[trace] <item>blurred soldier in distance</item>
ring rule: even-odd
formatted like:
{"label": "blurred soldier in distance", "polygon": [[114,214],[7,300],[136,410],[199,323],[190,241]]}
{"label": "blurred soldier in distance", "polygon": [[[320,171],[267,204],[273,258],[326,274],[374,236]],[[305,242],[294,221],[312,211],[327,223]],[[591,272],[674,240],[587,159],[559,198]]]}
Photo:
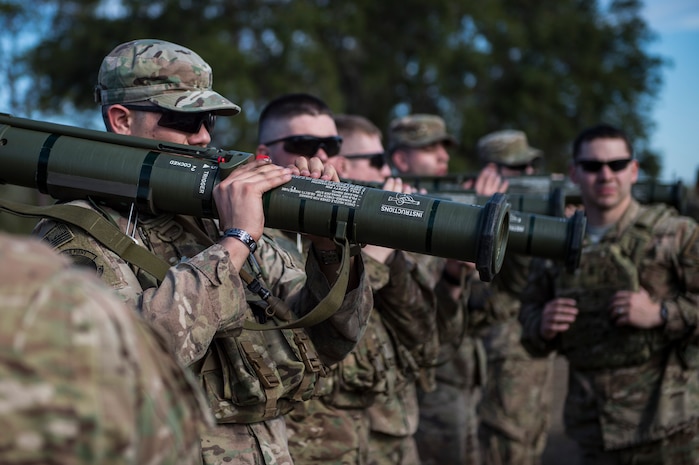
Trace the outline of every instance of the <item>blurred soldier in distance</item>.
{"label": "blurred soldier in distance", "polygon": [[[421,461],[425,465],[439,464],[480,465],[480,456],[478,444],[476,407],[480,397],[480,390],[485,374],[485,356],[480,339],[474,333],[476,318],[466,310],[471,281],[478,279],[473,264],[459,261],[433,258],[429,267],[437,284],[435,290],[437,298],[437,320],[440,348],[438,360],[435,365],[436,389],[432,391],[419,390],[419,425],[415,436]],[[447,175],[449,156],[447,150],[457,142],[447,131],[445,121],[437,115],[423,114],[414,114],[393,120],[389,128],[389,157],[396,174],[435,176]],[[502,180],[495,170],[484,171],[474,183],[479,193],[489,195],[503,188]]]}
{"label": "blurred soldier in distance", "polygon": [[[508,251],[500,271],[491,282],[473,281],[468,304],[470,311],[486,315],[480,334],[487,354],[487,376],[478,410],[479,420],[479,438],[483,463],[489,465],[536,465],[541,463],[541,456],[545,447],[550,418],[552,396],[553,358],[532,358],[520,343],[521,327],[518,318],[520,303],[520,294],[526,282],[531,258],[515,254]],[[530,146],[525,133],[517,130],[501,130],[487,134],[477,141],[477,155],[482,166],[487,169],[495,168],[502,177],[511,177],[534,174],[542,158],[542,152]]]}

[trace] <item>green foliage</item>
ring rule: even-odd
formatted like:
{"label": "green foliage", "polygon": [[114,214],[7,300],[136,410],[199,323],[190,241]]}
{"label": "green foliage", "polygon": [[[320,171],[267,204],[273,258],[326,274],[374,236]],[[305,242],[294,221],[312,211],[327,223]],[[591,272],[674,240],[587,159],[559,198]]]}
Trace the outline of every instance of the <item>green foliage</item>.
{"label": "green foliage", "polygon": [[284,92],[307,91],[324,98],[336,112],[360,113],[386,129],[392,118],[410,112],[440,113],[460,142],[452,170],[475,168],[474,146],[479,137],[496,129],[517,128],[527,132],[531,144],[546,151],[548,169],[562,171],[567,167],[570,142],[581,128],[602,121],[621,126],[633,136],[650,177],[659,173],[659,161],[645,147],[653,127],[649,110],[660,89],[663,58],[647,53],[647,45],[655,38],[639,15],[640,0],[614,0],[604,12],[596,0],[559,0],[553,3],[530,0],[488,0],[480,2],[456,2],[449,0],[344,0],[170,0],[138,1],[56,0],[48,3],[55,7],[50,30],[26,56],[35,86],[25,97],[40,109],[94,108],[92,90],[101,58],[119,43],[135,38],[153,37],[173,41],[195,50],[214,67],[215,88],[242,106],[243,115],[221,124],[214,145],[251,151],[255,146],[257,115],[266,102]]}

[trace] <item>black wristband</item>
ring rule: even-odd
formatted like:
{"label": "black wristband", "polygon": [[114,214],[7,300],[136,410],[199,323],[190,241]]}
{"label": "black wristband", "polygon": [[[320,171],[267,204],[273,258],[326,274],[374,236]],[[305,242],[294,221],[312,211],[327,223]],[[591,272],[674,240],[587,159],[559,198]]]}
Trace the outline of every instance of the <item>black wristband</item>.
{"label": "black wristband", "polygon": [[226,237],[233,237],[239,240],[246,245],[249,249],[251,254],[255,252],[257,248],[257,244],[250,234],[245,231],[241,229],[235,228],[231,228],[224,231],[223,236]]}

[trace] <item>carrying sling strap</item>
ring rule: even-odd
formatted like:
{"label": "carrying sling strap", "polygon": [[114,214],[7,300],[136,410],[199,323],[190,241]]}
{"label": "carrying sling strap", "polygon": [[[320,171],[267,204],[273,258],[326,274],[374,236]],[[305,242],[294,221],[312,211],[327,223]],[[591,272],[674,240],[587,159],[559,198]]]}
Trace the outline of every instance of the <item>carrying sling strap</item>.
{"label": "carrying sling strap", "polygon": [[[80,227],[87,232],[96,240],[127,262],[144,270],[152,275],[161,283],[171,266],[147,249],[138,245],[134,240],[101,215],[93,210],[72,205],[58,204],[47,206],[33,206],[0,199],[0,209],[19,216],[42,217],[58,220]],[[301,318],[280,325],[259,323],[248,320],[244,322],[244,328],[254,330],[274,330],[310,327],[324,321],[335,313],[341,305],[349,282],[350,247],[346,235],[346,223],[339,221],[334,241],[341,250],[341,263],[337,279],[326,296],[319,302],[317,306]],[[287,320],[291,313],[281,300],[269,294],[267,301],[278,316]],[[214,244],[213,240],[207,236],[186,217],[179,216],[187,230],[193,233],[210,245]],[[260,286],[258,281],[248,273],[240,269],[241,279],[250,287]]]}
{"label": "carrying sling strap", "polygon": [[[301,318],[294,320],[290,320],[292,313],[283,301],[263,289],[258,280],[242,269],[238,271],[241,277],[251,291],[261,296],[270,306],[268,316],[276,316],[280,319],[288,321],[282,324],[276,324],[258,323],[247,319],[242,327],[252,330],[269,330],[303,328],[312,326],[324,321],[335,313],[342,304],[349,281],[350,255],[350,247],[346,232],[347,226],[345,222],[338,221],[334,242],[341,250],[341,261],[337,279],[326,296],[314,308]],[[194,223],[191,218],[178,216],[187,231],[195,235],[205,244],[214,244],[213,240],[202,232],[200,228]]]}
{"label": "carrying sling strap", "polygon": [[143,247],[139,246],[133,239],[124,233],[120,229],[97,212],[93,210],[72,205],[58,204],[47,206],[33,206],[17,203],[4,199],[0,199],[0,209],[20,216],[50,218],[80,227],[87,232],[95,239],[127,262],[144,270],[161,282],[169,269],[170,265]]}

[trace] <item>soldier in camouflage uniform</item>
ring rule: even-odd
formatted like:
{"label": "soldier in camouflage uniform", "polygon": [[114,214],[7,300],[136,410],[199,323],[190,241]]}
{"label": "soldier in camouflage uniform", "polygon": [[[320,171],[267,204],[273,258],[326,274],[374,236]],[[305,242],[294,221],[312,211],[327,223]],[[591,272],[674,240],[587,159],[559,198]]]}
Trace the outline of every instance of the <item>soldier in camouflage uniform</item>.
{"label": "soldier in camouflage uniform", "polygon": [[[341,360],[354,346],[363,332],[373,302],[370,289],[364,278],[361,258],[352,258],[348,290],[340,309],[324,322],[307,329],[274,329],[260,332],[241,328],[255,320],[274,326],[308,313],[328,292],[339,266],[322,264],[310,253],[305,269],[263,232],[262,193],[289,181],[293,172],[328,179],[338,179],[334,170],[315,159],[303,160],[296,169],[278,167],[266,160],[254,160],[237,169],[219,183],[213,193],[219,216],[219,221],[166,214],[152,215],[106,207],[90,201],[78,201],[73,204],[96,211],[170,266],[161,283],[151,272],[133,266],[86,232],[68,223],[44,220],[34,232],[65,254],[88,266],[168,337],[169,348],[198,375],[217,423],[201,437],[204,463],[291,464],[283,415],[296,404],[311,397],[324,367]],[[96,97],[101,106],[106,127],[112,132],[206,147],[217,115],[234,115],[240,108],[212,90],[211,67],[192,51],[178,45],[158,40],[144,39],[121,44],[106,56],[100,69]],[[246,288],[259,284],[287,304],[273,306],[258,293]],[[313,238],[315,246],[327,246],[328,238]]]}
{"label": "soldier in camouflage uniform", "polygon": [[[473,265],[452,260],[434,259],[429,265],[436,283],[437,307],[437,318],[440,348],[436,369],[436,388],[433,392],[419,391],[419,426],[415,436],[421,461],[425,464],[462,464],[475,465],[481,463],[478,445],[476,408],[485,371],[485,356],[480,339],[476,337],[474,316],[466,311],[470,280],[477,279]],[[389,128],[389,151],[393,167],[400,174],[413,174],[431,176],[447,174],[449,157],[446,149],[455,143],[455,139],[446,132],[444,121],[439,116],[418,114],[394,120]],[[482,182],[488,185],[499,182],[499,177],[495,176]]]}
{"label": "soldier in camouflage uniform", "polygon": [[[520,294],[526,283],[531,258],[507,252],[500,271],[490,283],[478,281],[473,283],[469,300],[470,309],[487,315],[487,326],[480,332],[487,355],[487,377],[478,409],[479,421],[479,438],[483,463],[490,465],[510,464],[515,465],[535,465],[541,463],[541,456],[545,447],[553,393],[553,357],[539,358],[532,357],[521,344],[521,326],[517,318],[520,306]],[[489,134],[478,140],[477,147],[478,158],[485,169],[496,169],[501,176],[508,177],[534,174],[536,164],[542,156],[541,151],[530,147],[524,132],[513,130],[501,130]]]}
{"label": "soldier in camouflage uniform", "polygon": [[681,216],[665,205],[640,205],[631,197],[631,187],[638,179],[638,162],[634,159],[630,142],[624,132],[609,125],[598,125],[580,132],[574,143],[570,178],[579,185],[587,217],[588,228],[579,269],[571,274],[547,261],[535,260],[522,300],[520,317],[523,327],[523,343],[532,354],[543,356],[555,351],[565,356],[569,363],[568,391],[564,411],[566,432],[578,444],[583,464],[699,464],[699,354],[697,337],[699,316],[699,228],[694,220]]}
{"label": "soldier in camouflage uniform", "polygon": [[16,238],[3,234],[0,238],[0,348],[0,463],[5,465],[22,464],[201,464],[200,432],[213,423],[206,403],[191,374],[178,364],[165,345],[164,340],[97,279],[84,271],[69,267],[70,262],[54,253],[48,246],[34,239]]}
{"label": "soldier in camouflage uniform", "polygon": [[[361,249],[367,272],[373,288],[375,307],[365,334],[351,354],[333,368],[328,379],[328,393],[319,400],[308,401],[302,410],[292,412],[288,417],[291,451],[296,463],[420,464],[413,436],[417,428],[418,415],[415,383],[422,365],[433,363],[437,347],[432,276],[421,269],[418,256],[390,248],[368,245]],[[384,157],[380,131],[365,118],[352,115],[340,115],[334,118],[343,141],[340,152],[328,159],[342,178],[382,183],[391,172]],[[384,187],[388,190],[410,193],[412,189],[402,185],[400,179],[388,179]],[[342,434],[342,429],[349,427],[355,434]],[[337,451],[345,451],[341,457]]]}

